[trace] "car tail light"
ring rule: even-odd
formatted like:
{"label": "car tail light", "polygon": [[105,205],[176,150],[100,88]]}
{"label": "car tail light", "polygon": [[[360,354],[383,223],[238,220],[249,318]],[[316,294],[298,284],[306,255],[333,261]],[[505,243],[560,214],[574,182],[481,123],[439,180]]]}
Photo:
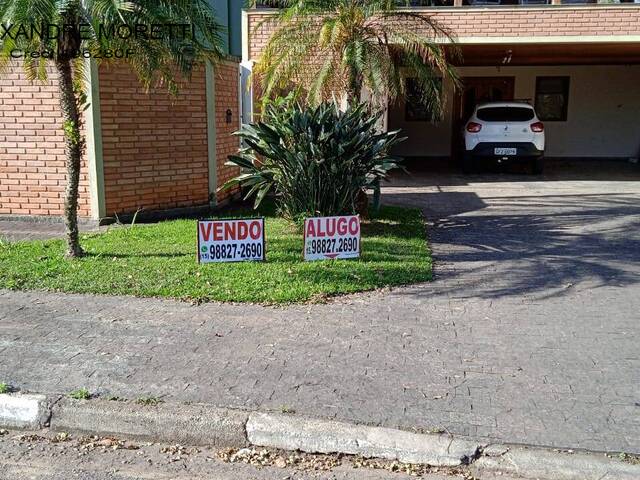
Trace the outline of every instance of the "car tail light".
{"label": "car tail light", "polygon": [[482,125],[474,122],[469,122],[467,125],[466,130],[471,133],[477,133],[481,131],[482,127]]}
{"label": "car tail light", "polygon": [[544,131],[544,124],[541,122],[538,122],[531,124],[531,130],[536,133],[540,133]]}

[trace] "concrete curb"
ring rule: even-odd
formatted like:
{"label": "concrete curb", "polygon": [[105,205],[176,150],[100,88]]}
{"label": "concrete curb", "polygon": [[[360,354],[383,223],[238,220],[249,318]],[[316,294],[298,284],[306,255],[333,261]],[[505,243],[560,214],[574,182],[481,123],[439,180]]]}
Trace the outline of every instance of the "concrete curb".
{"label": "concrete curb", "polygon": [[51,399],[44,395],[30,395],[17,393],[15,394],[0,394],[0,426],[8,428],[30,428],[37,429],[48,425],[48,422],[51,415],[51,406],[55,399]]}
{"label": "concrete curb", "polygon": [[566,453],[551,449],[504,445],[486,445],[445,435],[418,434],[395,429],[357,425],[342,422],[275,413],[247,412],[201,404],[178,404],[162,403],[152,406],[139,405],[133,402],[98,400],[74,400],[57,396],[14,394],[2,394],[0,398],[0,427],[38,429],[49,425],[54,430],[99,435],[111,435],[158,442],[226,448],[239,448],[251,445],[315,453],[339,453],[443,467],[455,467],[467,465],[471,472],[480,479],[494,479],[497,475],[516,476],[525,479],[548,480],[640,480],[640,466],[607,457],[603,454],[582,452]]}
{"label": "concrete curb", "polygon": [[394,429],[354,425],[340,422],[313,419],[288,415],[263,413],[251,413],[247,425],[247,437],[252,445],[302,451],[310,453],[340,453],[356,455],[371,458],[380,458],[416,464],[428,464],[434,466],[458,466],[470,463],[477,455],[482,445],[442,435],[422,435]]}
{"label": "concrete curb", "polygon": [[71,431],[92,434],[122,436],[137,439],[170,443],[179,443],[190,445],[224,447],[244,447],[248,445],[245,428],[248,414],[244,412],[198,404],[179,405],[176,409],[175,405],[161,403],[154,406],[146,406],[128,402],[97,400],[86,401],[63,398],[53,408],[51,419],[51,429],[58,431]]}
{"label": "concrete curb", "polygon": [[634,465],[599,454],[592,454],[580,452],[567,453],[549,449],[503,446],[493,445],[484,451],[482,456],[471,465],[472,473],[481,478],[495,478],[495,474],[503,474],[516,475],[525,479],[564,480],[640,480],[640,465]]}

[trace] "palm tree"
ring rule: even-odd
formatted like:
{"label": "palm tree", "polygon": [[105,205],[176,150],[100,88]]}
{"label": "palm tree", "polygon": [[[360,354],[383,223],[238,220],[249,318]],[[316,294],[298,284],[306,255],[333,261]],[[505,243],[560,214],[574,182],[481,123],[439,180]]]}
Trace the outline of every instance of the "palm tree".
{"label": "palm tree", "polygon": [[127,61],[147,88],[156,83],[166,85],[171,93],[176,93],[179,77],[188,76],[195,64],[206,60],[215,61],[220,57],[221,29],[208,0],[0,0],[0,20],[9,30],[0,43],[0,71],[12,65],[12,52],[38,52],[40,56],[22,55],[21,61],[29,79],[47,81],[49,63],[55,68],[60,92],[60,105],[63,116],[67,177],[64,214],[69,257],[80,257],[84,253],[79,242],[77,212],[80,163],[85,143],[81,127],[81,111],[86,108],[85,84],[87,57],[113,56],[109,61]]}
{"label": "palm tree", "polygon": [[[260,79],[263,94],[266,99],[292,88],[305,95],[308,103],[315,104],[333,97],[346,97],[349,102],[360,101],[364,89],[371,93],[372,102],[392,102],[407,94],[407,79],[412,78],[423,102],[437,112],[442,106],[442,79],[446,78],[458,85],[458,77],[448,58],[445,44],[453,45],[454,40],[449,32],[430,17],[398,8],[409,5],[410,1],[378,0],[279,0],[260,3],[281,7],[277,16],[263,21],[257,28],[272,20],[277,26],[256,66],[256,73]],[[455,48],[449,48],[450,54],[457,55]]]}

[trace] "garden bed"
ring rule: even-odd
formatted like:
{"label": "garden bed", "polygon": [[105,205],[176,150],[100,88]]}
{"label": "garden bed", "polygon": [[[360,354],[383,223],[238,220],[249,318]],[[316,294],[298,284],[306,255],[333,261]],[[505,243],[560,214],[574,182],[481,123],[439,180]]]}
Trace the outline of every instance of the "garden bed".
{"label": "garden bed", "polygon": [[[191,301],[225,301],[273,304],[320,300],[329,296],[370,290],[383,287],[429,281],[432,277],[430,252],[427,245],[424,219],[418,210],[384,206],[377,217],[362,222],[362,257],[358,260],[307,262],[302,261],[303,235],[295,225],[270,213],[266,215],[267,262],[198,265],[196,261],[196,222],[192,220],[167,221],[154,224],[114,227],[103,233],[83,236],[82,242],[88,256],[78,260],[64,259],[65,244],[62,240],[36,241],[0,244],[0,288],[19,289],[43,289],[66,292],[176,298]],[[235,212],[231,214],[255,216],[255,212]]]}

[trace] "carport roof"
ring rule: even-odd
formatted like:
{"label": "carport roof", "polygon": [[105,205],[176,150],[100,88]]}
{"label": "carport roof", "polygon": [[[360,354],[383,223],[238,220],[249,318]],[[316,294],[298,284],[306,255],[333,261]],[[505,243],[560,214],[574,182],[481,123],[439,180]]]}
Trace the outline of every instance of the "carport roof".
{"label": "carport roof", "polygon": [[605,65],[640,64],[640,42],[610,42],[605,43],[552,43],[520,44],[467,44],[459,45],[462,55],[462,61],[454,62],[461,66],[495,66],[508,65],[513,66],[536,65]]}

